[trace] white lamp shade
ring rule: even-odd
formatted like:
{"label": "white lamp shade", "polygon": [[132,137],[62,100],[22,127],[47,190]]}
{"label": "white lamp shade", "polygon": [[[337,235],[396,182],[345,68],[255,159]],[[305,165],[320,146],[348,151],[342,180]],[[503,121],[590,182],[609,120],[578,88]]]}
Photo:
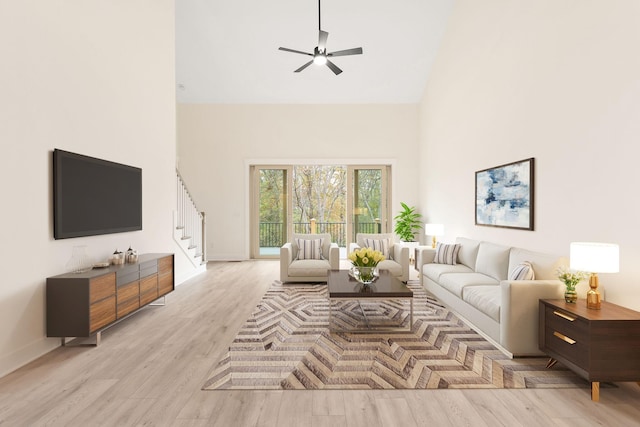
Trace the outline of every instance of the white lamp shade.
{"label": "white lamp shade", "polygon": [[425,232],[425,235],[430,236],[440,236],[444,235],[444,228],[443,224],[425,224],[424,228]]}
{"label": "white lamp shade", "polygon": [[619,272],[619,248],[618,244],[586,242],[572,242],[570,245],[570,268],[574,270],[578,270],[596,273],[615,273]]}

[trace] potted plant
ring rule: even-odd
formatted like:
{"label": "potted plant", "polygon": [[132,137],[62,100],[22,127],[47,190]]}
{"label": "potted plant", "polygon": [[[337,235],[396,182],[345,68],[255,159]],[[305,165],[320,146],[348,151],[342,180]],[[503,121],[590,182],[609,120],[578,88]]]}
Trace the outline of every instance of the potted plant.
{"label": "potted plant", "polygon": [[422,215],[414,211],[417,209],[414,207],[409,207],[406,203],[401,202],[402,209],[394,219],[396,223],[394,231],[403,242],[415,242],[415,235],[422,227],[420,219]]}
{"label": "potted plant", "polygon": [[560,281],[564,283],[566,288],[564,296],[567,303],[575,303],[577,299],[576,285],[587,277],[588,277],[588,273],[581,271],[572,271],[563,266],[560,266],[557,271],[557,275]]}

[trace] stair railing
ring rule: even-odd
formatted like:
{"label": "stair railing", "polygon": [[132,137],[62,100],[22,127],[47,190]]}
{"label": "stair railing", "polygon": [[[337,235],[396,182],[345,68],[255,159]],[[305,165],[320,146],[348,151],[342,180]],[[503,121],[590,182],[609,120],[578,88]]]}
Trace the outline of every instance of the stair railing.
{"label": "stair railing", "polygon": [[199,211],[178,170],[176,170],[177,200],[177,229],[181,231],[183,241],[188,240],[188,250],[195,250],[194,260],[196,264],[201,264],[206,262],[206,227],[205,212]]}

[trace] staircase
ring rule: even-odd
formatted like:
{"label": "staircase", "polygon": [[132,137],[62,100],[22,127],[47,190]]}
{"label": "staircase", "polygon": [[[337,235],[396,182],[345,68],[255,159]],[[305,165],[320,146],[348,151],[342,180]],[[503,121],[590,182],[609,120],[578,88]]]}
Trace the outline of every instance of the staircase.
{"label": "staircase", "polygon": [[174,214],[174,239],[179,245],[192,263],[196,267],[206,264],[206,230],[205,213],[198,210],[179,172],[176,169],[177,201],[177,209]]}

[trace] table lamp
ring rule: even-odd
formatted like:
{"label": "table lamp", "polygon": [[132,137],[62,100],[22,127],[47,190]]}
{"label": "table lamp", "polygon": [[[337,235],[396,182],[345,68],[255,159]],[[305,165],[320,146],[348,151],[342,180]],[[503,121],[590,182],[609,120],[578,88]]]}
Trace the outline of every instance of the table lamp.
{"label": "table lamp", "polygon": [[576,270],[586,271],[590,272],[589,284],[590,289],[587,293],[587,308],[592,309],[601,309],[601,298],[597,289],[599,284],[598,273],[615,273],[619,272],[619,247],[617,244],[586,242],[572,242],[570,245],[570,268]]}
{"label": "table lamp", "polygon": [[432,248],[435,248],[436,246],[437,241],[437,237],[444,235],[444,228],[443,224],[425,224],[424,231],[425,229],[425,235],[430,236],[432,236]]}

